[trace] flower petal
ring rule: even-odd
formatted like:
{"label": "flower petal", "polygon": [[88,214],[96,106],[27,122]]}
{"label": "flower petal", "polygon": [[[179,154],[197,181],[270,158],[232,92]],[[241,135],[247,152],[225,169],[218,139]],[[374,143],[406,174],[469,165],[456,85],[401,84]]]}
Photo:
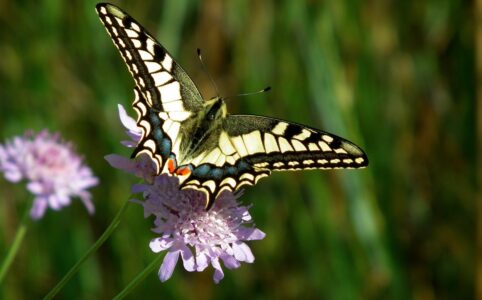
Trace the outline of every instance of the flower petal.
{"label": "flower petal", "polygon": [[89,214],[94,214],[95,210],[95,207],[91,199],[91,197],[89,193],[82,192],[79,196],[81,200],[86,208]]}
{"label": "flower petal", "polygon": [[266,235],[264,232],[256,228],[240,228],[239,233],[243,240],[262,240]]}
{"label": "flower petal", "polygon": [[30,215],[33,220],[37,220],[41,218],[45,213],[46,210],[48,206],[48,200],[43,197],[36,197],[34,201],[32,207],[30,211]]}
{"label": "flower petal", "polygon": [[34,194],[39,195],[44,193],[44,185],[39,182],[29,182],[27,185],[27,189]]}
{"label": "flower petal", "polygon": [[115,154],[111,154],[104,156],[104,158],[112,167],[123,170],[129,173],[134,173],[135,167],[135,163],[134,161],[122,156]]}
{"label": "flower petal", "polygon": [[23,179],[22,173],[17,169],[10,169],[5,171],[4,175],[7,180],[14,183],[18,182],[22,179]]}
{"label": "flower petal", "polygon": [[158,275],[162,283],[166,281],[171,277],[178,260],[180,251],[176,251],[172,252],[168,252],[165,256]]}
{"label": "flower petal", "polygon": [[239,267],[240,265],[239,261],[234,258],[233,256],[229,255],[221,255],[220,257],[222,260],[226,268],[227,267],[229,269],[234,269]]}
{"label": "flower petal", "polygon": [[232,246],[234,253],[235,258],[239,261],[243,261],[249,263],[255,262],[254,261],[254,257],[251,251],[251,250],[247,244],[243,242],[234,242]]}
{"label": "flower petal", "polygon": [[196,271],[200,272],[207,268],[209,264],[208,265],[209,259],[208,254],[206,250],[201,250],[200,247],[196,247]]}
{"label": "flower petal", "polygon": [[140,131],[140,130],[137,126],[136,122],[133,118],[128,115],[123,105],[119,104],[118,103],[118,107],[119,117],[122,124],[125,128],[131,131]]}
{"label": "flower petal", "polygon": [[211,259],[211,263],[215,271],[213,277],[214,282],[217,284],[224,278],[224,273],[219,262],[219,259],[216,257]]}
{"label": "flower petal", "polygon": [[196,270],[195,267],[195,262],[194,257],[190,249],[184,245],[183,244],[180,248],[180,252],[182,257],[183,263],[184,268],[188,271],[191,272]]}
{"label": "flower petal", "polygon": [[171,247],[173,243],[173,241],[169,239],[163,238],[156,238],[152,240],[151,240],[149,245],[152,251],[156,253],[163,251]]}

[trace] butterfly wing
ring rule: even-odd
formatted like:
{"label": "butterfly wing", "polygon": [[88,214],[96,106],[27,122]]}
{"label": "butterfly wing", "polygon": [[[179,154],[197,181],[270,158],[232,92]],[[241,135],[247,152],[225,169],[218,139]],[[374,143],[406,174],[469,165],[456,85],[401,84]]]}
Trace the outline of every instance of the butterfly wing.
{"label": "butterfly wing", "polygon": [[135,100],[133,105],[138,114],[137,125],[143,129],[143,135],[132,156],[136,156],[141,153],[147,153],[156,162],[158,173],[162,172],[164,165],[172,150],[173,146],[178,140],[178,135],[181,123],[195,113],[202,109],[203,105],[202,97],[192,81],[186,73],[173,59],[166,49],[158,42],[134,19],[119,8],[111,4],[99,3],[96,7],[98,15],[119,51],[135,81]]}
{"label": "butterfly wing", "polygon": [[243,185],[255,185],[260,178],[267,176],[273,171],[313,169],[358,168],[366,167],[368,163],[367,156],[359,147],[344,139],[332,134],[302,125],[281,120],[266,117],[249,115],[230,115],[224,120],[217,144],[212,146],[209,152],[202,154],[201,158],[192,161],[202,161],[202,164],[196,164],[191,176],[181,184],[183,188],[194,188],[205,192],[208,198],[208,207],[212,204],[213,200],[224,190],[234,191]]}
{"label": "butterfly wing", "polygon": [[256,169],[266,169],[275,171],[290,170],[317,169],[358,168],[362,168],[368,166],[368,159],[365,153],[357,146],[347,140],[332,134],[306,126],[273,118],[248,115],[230,115],[227,119],[225,128],[238,153]]}

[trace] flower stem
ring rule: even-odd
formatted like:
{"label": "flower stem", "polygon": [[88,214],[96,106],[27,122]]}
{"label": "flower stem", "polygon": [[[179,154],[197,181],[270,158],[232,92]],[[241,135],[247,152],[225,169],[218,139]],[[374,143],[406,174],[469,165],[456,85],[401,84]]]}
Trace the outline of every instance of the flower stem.
{"label": "flower stem", "polygon": [[108,227],[100,237],[82,257],[78,261],[69,271],[55,287],[43,298],[46,299],[52,299],[64,286],[78,271],[83,263],[102,245],[113,232],[119,224],[121,217],[125,211],[129,202],[130,197],[125,201]]}
{"label": "flower stem", "polygon": [[159,265],[160,261],[163,256],[163,255],[158,254],[154,260],[142,271],[117,295],[112,299],[117,300],[118,300],[122,299],[128,295],[138,284],[144,280],[146,276],[150,274],[153,270],[159,267]]}
{"label": "flower stem", "polygon": [[19,228],[17,230],[15,237],[6,257],[3,262],[1,266],[0,273],[0,284],[2,283],[4,278],[10,267],[18,251],[27,231],[28,226],[30,223],[29,209],[25,209]]}

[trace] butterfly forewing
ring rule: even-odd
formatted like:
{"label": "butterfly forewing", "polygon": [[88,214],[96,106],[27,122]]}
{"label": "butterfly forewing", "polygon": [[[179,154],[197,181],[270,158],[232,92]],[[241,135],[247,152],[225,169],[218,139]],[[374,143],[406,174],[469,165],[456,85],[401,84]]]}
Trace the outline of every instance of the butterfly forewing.
{"label": "butterfly forewing", "polygon": [[192,176],[182,183],[183,187],[200,189],[209,194],[209,199],[214,199],[224,190],[234,191],[245,185],[255,185],[260,178],[267,176],[273,171],[313,169],[362,168],[368,164],[368,159],[360,148],[348,141],[335,135],[301,125],[267,117],[244,115],[230,115],[223,121],[223,128],[217,143],[207,152],[194,159],[196,166]]}
{"label": "butterfly forewing", "polygon": [[137,87],[144,95],[149,105],[161,111],[175,112],[199,111],[203,105],[203,101],[201,96],[194,84],[184,71],[173,59],[166,49],[162,46],[135,20],[120,9],[110,4],[99,3],[96,8],[100,18],[127,65],[129,70],[133,77]]}
{"label": "butterfly forewing", "polygon": [[202,98],[192,81],[177,63],[173,60],[171,55],[138,23],[131,17],[114,5],[100,3],[96,8],[100,18],[125,62],[136,84],[135,93],[136,99],[133,104],[138,114],[138,126],[143,129],[143,136],[134,154],[145,153],[150,153],[156,163],[159,173],[163,170],[164,164],[178,138],[179,129],[183,121],[201,109],[203,105]]}

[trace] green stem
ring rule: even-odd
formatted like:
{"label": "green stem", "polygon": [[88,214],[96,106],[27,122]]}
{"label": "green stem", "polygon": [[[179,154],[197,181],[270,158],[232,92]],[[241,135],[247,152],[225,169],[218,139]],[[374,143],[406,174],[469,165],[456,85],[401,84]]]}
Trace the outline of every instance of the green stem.
{"label": "green stem", "polygon": [[160,261],[163,256],[163,255],[158,254],[156,258],[127,285],[120,293],[113,298],[114,300],[118,300],[122,299],[128,295],[138,284],[144,280],[146,276],[150,274],[153,270],[159,267],[159,265]]}
{"label": "green stem", "polygon": [[26,234],[28,226],[30,223],[29,209],[26,209],[22,218],[19,228],[18,228],[13,242],[8,252],[6,257],[1,266],[0,273],[0,284],[1,284],[13,261]]}
{"label": "green stem", "polygon": [[91,247],[79,260],[69,271],[55,287],[46,295],[44,299],[52,299],[64,286],[78,271],[83,263],[102,245],[113,232],[120,222],[121,217],[125,211],[129,202],[127,199],[119,210],[111,223],[101,236]]}

